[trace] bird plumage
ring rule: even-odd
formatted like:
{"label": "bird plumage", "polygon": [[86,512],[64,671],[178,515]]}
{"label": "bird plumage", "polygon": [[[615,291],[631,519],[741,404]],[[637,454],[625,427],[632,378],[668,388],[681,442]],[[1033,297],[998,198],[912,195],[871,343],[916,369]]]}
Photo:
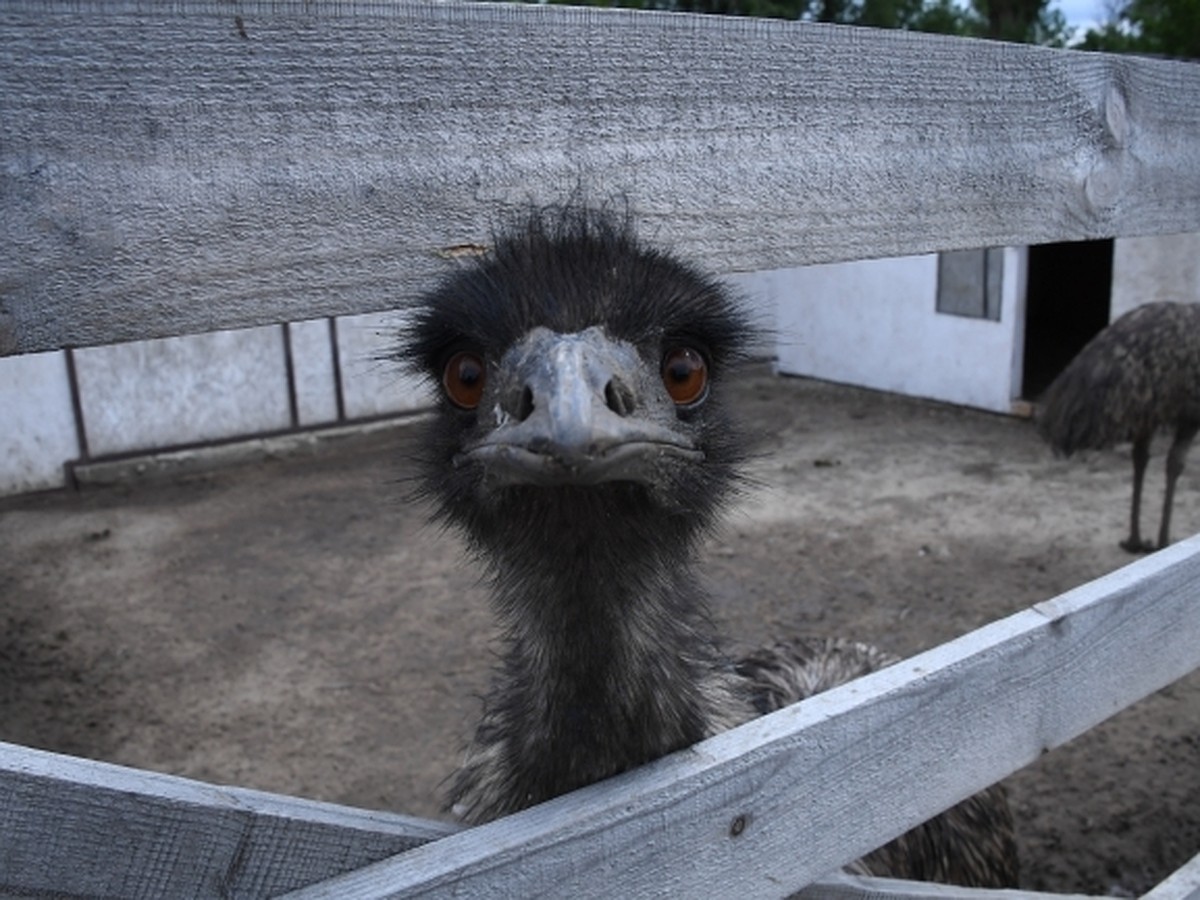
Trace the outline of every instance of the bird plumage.
{"label": "bird plumage", "polygon": [[[628,219],[576,206],[538,213],[499,236],[492,254],[449,276],[418,305],[400,355],[439,388],[440,409],[429,423],[420,480],[439,520],[460,530],[487,570],[504,643],[501,661],[472,745],[450,788],[450,804],[469,822],[488,820],[622,772],[895,660],[873,648],[842,641],[790,642],[735,661],[724,655],[696,569],[698,549],[739,484],[746,451],[723,395],[723,377],[756,337],[748,317],[721,284],[681,261],[639,242]],[[969,871],[908,861],[894,847],[862,861],[870,871],[900,877],[925,870],[969,884],[1011,887],[1017,877],[1010,815],[1000,788],[970,798],[907,841],[942,859],[962,860],[986,846]]]}
{"label": "bird plumage", "polygon": [[1159,302],[1139,306],[1120,317],[1093,338],[1044,392],[1036,420],[1040,434],[1058,453],[1068,456],[1080,450],[1104,449],[1125,441],[1133,442],[1134,483],[1129,536],[1121,545],[1134,552],[1154,549],[1140,535],[1140,499],[1151,439],[1161,428],[1175,429],[1167,460],[1167,483],[1157,545],[1167,545],[1175,482],[1182,471],[1187,450],[1200,427],[1200,305]]}

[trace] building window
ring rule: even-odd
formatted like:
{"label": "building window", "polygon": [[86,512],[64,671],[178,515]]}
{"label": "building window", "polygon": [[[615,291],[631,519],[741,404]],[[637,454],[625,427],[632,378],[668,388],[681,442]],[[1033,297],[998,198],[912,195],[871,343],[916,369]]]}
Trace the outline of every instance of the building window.
{"label": "building window", "polygon": [[996,321],[1000,320],[1003,261],[1003,248],[981,249],[943,252],[939,256],[936,310],[940,313]]}

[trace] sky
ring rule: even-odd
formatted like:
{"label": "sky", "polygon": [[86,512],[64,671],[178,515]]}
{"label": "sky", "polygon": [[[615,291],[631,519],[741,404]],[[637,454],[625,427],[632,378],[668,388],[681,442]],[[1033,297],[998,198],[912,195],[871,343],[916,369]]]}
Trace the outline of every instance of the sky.
{"label": "sky", "polygon": [[1052,0],[1051,7],[1060,9],[1065,16],[1070,27],[1078,29],[1077,37],[1082,37],[1083,33],[1090,27],[1095,27],[1106,18],[1105,7],[1105,0]]}

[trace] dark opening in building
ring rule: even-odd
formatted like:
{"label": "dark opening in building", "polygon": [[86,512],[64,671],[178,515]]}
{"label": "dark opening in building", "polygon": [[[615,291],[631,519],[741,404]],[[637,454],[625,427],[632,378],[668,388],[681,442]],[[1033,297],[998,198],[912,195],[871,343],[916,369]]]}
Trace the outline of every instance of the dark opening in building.
{"label": "dark opening in building", "polygon": [[1023,370],[1022,398],[1035,401],[1053,379],[1092,337],[1109,323],[1112,276],[1113,240],[1103,240],[1036,245],[1029,247]]}

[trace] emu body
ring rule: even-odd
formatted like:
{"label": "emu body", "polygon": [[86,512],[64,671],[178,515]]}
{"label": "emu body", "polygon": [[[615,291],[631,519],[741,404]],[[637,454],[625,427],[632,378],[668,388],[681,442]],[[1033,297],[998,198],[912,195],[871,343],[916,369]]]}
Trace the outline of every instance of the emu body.
{"label": "emu body", "polygon": [[[655,759],[755,717],[896,661],[877,649],[843,640],[789,641],[735,661],[723,653],[696,570],[699,546],[740,484],[746,444],[724,404],[723,381],[755,336],[746,316],[722,285],[673,257],[640,243],[628,223],[584,208],[537,214],[497,240],[493,253],[452,275],[422,300],[401,348],[402,357],[438,389],[441,409],[428,422],[420,486],[441,521],[460,530],[487,570],[504,643],[500,663],[472,744],[450,790],[450,806],[472,823],[507,814]],[[859,861],[859,871],[984,886],[1015,886],[1016,866],[1011,820],[1002,790],[994,787]]]}
{"label": "emu body", "polygon": [[1166,484],[1157,541],[1158,549],[1170,543],[1170,523],[1177,480],[1184,469],[1186,454],[1200,427],[1200,304],[1150,303],[1126,313],[1094,337],[1045,391],[1038,416],[1039,431],[1056,452],[1068,456],[1080,450],[1105,448],[1124,441],[1132,441],[1133,483],[1129,535],[1120,545],[1130,552],[1147,552],[1157,547],[1141,537],[1140,514],[1144,478],[1152,438],[1158,430],[1171,429],[1174,435],[1166,459]]}

